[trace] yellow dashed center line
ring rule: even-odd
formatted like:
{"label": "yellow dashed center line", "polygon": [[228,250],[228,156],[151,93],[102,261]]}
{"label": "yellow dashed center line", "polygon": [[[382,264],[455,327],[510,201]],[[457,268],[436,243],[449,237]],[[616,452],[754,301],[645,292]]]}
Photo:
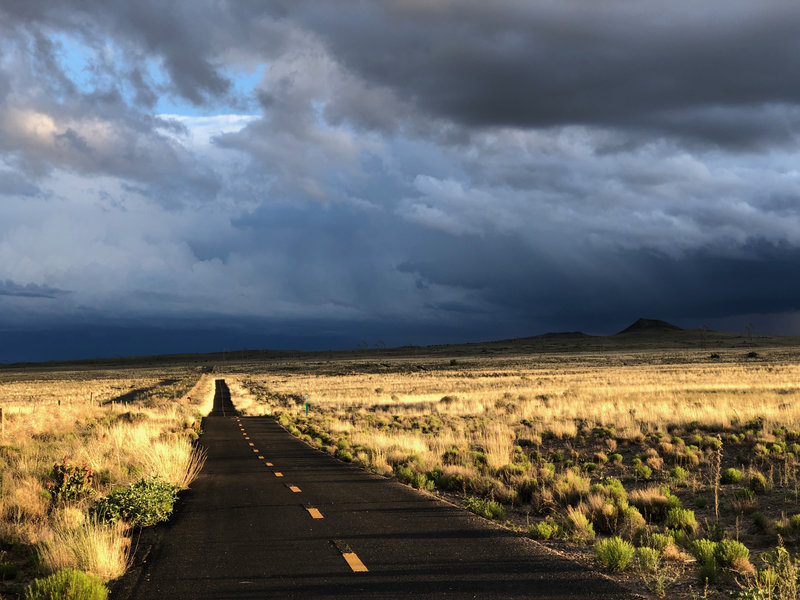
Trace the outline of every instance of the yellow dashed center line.
{"label": "yellow dashed center line", "polygon": [[283,474],[280,472],[276,472],[278,471],[274,472],[274,475],[277,477],[283,477]]}
{"label": "yellow dashed center line", "polygon": [[347,552],[342,555],[354,573],[355,572],[367,572],[368,569],[354,552]]}
{"label": "yellow dashed center line", "polygon": [[293,485],[290,485],[289,488],[292,492],[296,493],[300,493],[301,491],[302,490],[298,487]]}
{"label": "yellow dashed center line", "polygon": [[264,456],[260,455],[259,454],[258,459],[263,460],[264,460]]}
{"label": "yellow dashed center line", "polygon": [[250,446],[254,446],[254,443],[250,442],[249,445]]}
{"label": "yellow dashed center line", "polygon": [[273,463],[269,462],[265,462],[265,465],[269,467],[272,467],[273,465]]}
{"label": "yellow dashed center line", "polygon": [[254,448],[253,451],[253,452],[257,454],[261,451],[259,450]]}
{"label": "yellow dashed center line", "polygon": [[315,519],[322,519],[324,518],[321,512],[316,508],[309,508],[307,507],[306,509],[309,513],[312,518]]}

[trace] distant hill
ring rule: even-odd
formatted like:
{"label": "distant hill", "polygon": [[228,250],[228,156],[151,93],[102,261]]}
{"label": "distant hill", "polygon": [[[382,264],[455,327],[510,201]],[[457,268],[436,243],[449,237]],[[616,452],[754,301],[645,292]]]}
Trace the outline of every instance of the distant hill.
{"label": "distant hill", "polygon": [[683,331],[683,329],[679,327],[662,320],[654,319],[640,318],[628,327],[616,334],[617,335],[632,333],[647,333],[670,332]]}

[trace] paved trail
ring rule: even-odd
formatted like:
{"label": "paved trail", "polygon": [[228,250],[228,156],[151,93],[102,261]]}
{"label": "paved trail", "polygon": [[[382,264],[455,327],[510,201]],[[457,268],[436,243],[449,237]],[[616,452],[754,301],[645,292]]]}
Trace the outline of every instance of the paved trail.
{"label": "paved trail", "polygon": [[407,598],[413,596],[445,598],[596,598],[629,599],[629,595],[613,583],[583,570],[579,565],[543,552],[528,540],[488,524],[481,519],[396,482],[368,474],[313,449],[286,433],[269,417],[237,417],[226,385],[218,380],[214,410],[204,422],[203,444],[208,448],[208,459],[202,472],[139,571],[135,570],[112,592],[112,598],[143,600],[166,598],[173,600],[294,598]]}

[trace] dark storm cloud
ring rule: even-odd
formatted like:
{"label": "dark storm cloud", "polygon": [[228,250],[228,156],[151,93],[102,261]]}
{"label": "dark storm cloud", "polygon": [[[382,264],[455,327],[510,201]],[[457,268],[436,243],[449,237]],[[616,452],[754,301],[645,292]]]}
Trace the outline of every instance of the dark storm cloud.
{"label": "dark storm cloud", "polygon": [[[755,141],[766,133],[758,125],[765,109],[781,116],[785,124],[796,128],[798,121],[792,106],[800,99],[800,83],[792,75],[800,66],[795,37],[800,7],[791,3],[706,2],[634,3],[625,1],[552,3],[520,1],[497,4],[481,2],[351,2],[320,6],[315,3],[297,3],[297,18],[312,26],[346,65],[372,84],[387,87],[425,112],[469,126],[542,127],[575,123],[652,130],[667,134],[698,136],[712,143],[742,145],[745,135],[736,136],[732,129],[756,129]],[[742,108],[756,109],[753,114],[740,110],[736,122],[722,122],[716,108],[729,115]],[[771,128],[779,140],[785,138],[785,132]]]}
{"label": "dark storm cloud", "polygon": [[69,292],[47,286],[43,286],[32,284],[21,285],[9,280],[0,280],[0,296],[9,296],[27,298],[40,298],[53,299]]}

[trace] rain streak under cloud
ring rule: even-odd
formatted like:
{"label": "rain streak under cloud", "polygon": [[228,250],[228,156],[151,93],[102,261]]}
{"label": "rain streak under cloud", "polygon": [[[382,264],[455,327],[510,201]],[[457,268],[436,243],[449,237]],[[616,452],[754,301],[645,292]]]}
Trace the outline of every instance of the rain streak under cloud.
{"label": "rain streak under cloud", "polygon": [[370,1],[245,3],[203,0],[86,2],[5,0],[0,3],[0,317],[1,361],[261,347],[322,349],[381,343],[392,345],[478,341],[567,329],[609,334],[641,316],[669,319],[683,326],[800,334],[800,144],[800,54],[797,39],[800,5],[779,1],[574,2]]}

